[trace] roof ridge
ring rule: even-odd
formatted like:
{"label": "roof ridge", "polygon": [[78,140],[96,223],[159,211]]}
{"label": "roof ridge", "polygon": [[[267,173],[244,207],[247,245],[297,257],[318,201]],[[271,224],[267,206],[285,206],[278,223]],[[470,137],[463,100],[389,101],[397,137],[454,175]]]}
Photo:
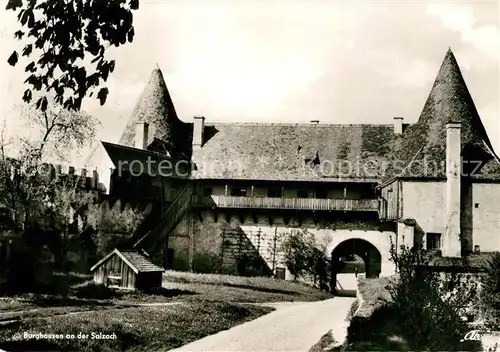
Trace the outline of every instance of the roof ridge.
{"label": "roof ridge", "polygon": [[376,124],[372,123],[362,124],[323,124],[301,123],[291,123],[269,122],[217,122],[206,122],[204,126],[217,125],[232,125],[255,126],[300,126],[320,127],[364,127],[368,126],[379,127],[392,127],[392,124]]}

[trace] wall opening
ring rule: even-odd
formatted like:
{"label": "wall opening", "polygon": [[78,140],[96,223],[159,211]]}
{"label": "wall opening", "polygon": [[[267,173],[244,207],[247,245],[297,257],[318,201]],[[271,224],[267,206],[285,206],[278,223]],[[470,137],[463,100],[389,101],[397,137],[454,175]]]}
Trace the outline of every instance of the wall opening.
{"label": "wall opening", "polygon": [[332,278],[331,287],[333,288],[337,286],[337,274],[352,272],[353,276],[364,272],[367,278],[378,278],[381,271],[381,255],[377,248],[369,242],[365,240],[355,238],[343,241],[334,248],[331,255],[332,265]]}

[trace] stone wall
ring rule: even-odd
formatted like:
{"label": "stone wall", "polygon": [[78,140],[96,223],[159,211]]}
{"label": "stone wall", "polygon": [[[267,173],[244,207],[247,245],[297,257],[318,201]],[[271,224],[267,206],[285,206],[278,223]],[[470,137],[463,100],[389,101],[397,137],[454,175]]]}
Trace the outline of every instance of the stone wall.
{"label": "stone wall", "polygon": [[[317,240],[326,246],[329,253],[342,242],[354,238],[366,240],[375,246],[382,256],[382,275],[391,275],[394,271],[393,264],[389,261],[390,239],[396,234],[385,226],[370,218],[362,220],[345,219],[345,216],[326,214],[322,217],[317,215],[307,214],[301,214],[300,218],[296,215],[281,212],[251,213],[232,211],[224,211],[198,210],[194,209],[184,218],[171,235],[169,239],[169,247],[174,249],[173,268],[179,270],[190,270],[190,256],[192,260],[192,269],[197,272],[225,272],[254,274],[285,269],[283,262],[283,255],[280,250],[282,240],[284,235],[297,228],[305,229],[314,234]],[[242,259],[249,263],[247,267],[242,269]],[[292,277],[285,271],[287,279]]]}

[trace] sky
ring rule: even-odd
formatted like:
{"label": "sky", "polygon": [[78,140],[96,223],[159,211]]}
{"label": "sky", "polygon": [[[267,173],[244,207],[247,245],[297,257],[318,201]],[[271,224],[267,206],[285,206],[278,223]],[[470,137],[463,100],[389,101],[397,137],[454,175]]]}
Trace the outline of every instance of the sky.
{"label": "sky", "polygon": [[[428,1],[254,0],[157,0],[140,0],[140,9],[134,12],[135,38],[133,43],[108,51],[109,58],[116,59],[116,67],[107,83],[110,93],[107,103],[102,107],[93,99],[85,102],[84,109],[101,120],[96,139],[113,142],[117,141],[153,69],[158,65],[162,71],[179,116],[183,121],[191,121],[194,115],[204,115],[207,122],[310,122],[351,124],[366,123],[392,123],[394,116],[402,116],[407,123],[416,123],[448,47],[453,50],[480,115],[496,150],[500,153],[500,69],[500,52],[499,5],[497,1]],[[11,68],[5,61],[17,44],[12,37],[16,25],[14,13],[3,11],[3,5],[0,14],[0,52],[6,57],[0,64],[2,92],[0,110],[10,135],[25,131],[12,108],[21,101],[26,75],[22,67]],[[76,164],[83,156],[74,156]]]}

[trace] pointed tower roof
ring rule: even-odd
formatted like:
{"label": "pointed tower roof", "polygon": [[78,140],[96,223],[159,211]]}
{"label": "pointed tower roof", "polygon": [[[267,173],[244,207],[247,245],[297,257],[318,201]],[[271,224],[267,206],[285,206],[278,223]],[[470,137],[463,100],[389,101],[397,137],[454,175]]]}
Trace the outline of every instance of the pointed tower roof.
{"label": "pointed tower roof", "polygon": [[[477,160],[487,161],[496,158],[485,128],[476,109],[452,50],[448,49],[418,121],[413,125],[409,126],[403,137],[401,148],[397,157],[406,161],[406,165],[422,159],[442,165],[446,157],[446,123],[451,122],[459,122],[461,126],[461,132],[462,154],[472,156]],[[412,168],[412,176],[434,176],[441,177],[445,174],[436,174],[435,170],[428,170],[433,175],[416,172],[415,168]]]}
{"label": "pointed tower roof", "polygon": [[180,132],[178,129],[183,129],[184,124],[178,117],[161,71],[158,67],[153,70],[148,83],[140,97],[126,126],[124,131],[120,137],[119,144],[127,146],[134,146],[135,132],[135,124],[141,122],[148,122],[150,133],[148,137],[148,145],[156,138],[161,140],[170,145],[175,144],[174,135]]}

